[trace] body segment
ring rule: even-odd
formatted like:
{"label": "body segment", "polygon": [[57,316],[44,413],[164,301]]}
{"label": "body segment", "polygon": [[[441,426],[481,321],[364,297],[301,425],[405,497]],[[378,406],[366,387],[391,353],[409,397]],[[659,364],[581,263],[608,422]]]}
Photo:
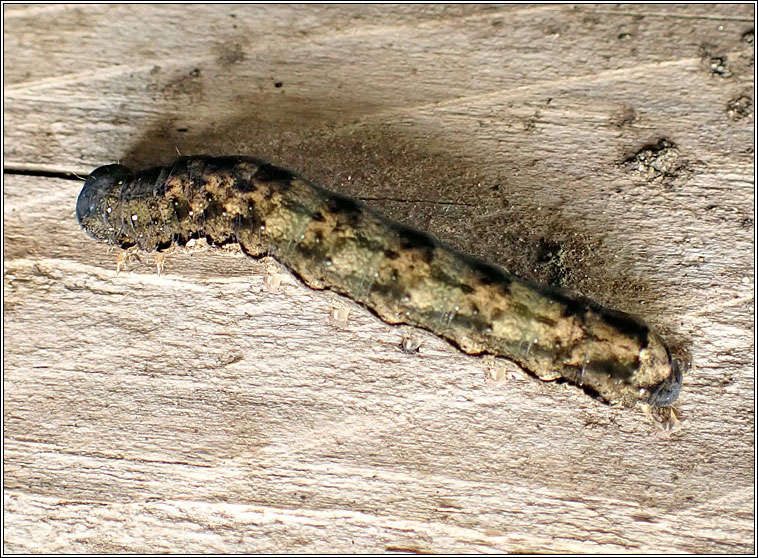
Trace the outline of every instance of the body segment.
{"label": "body segment", "polygon": [[272,255],[314,289],[331,289],[371,308],[386,323],[419,326],[447,339],[469,354],[487,353],[511,359],[544,380],[562,378],[593,391],[608,402],[631,405],[641,400],[659,406],[671,405],[679,394],[682,378],[680,367],[661,339],[640,320],[568,292],[518,279],[499,267],[448,248],[429,235],[384,218],[359,201],[319,187],[293,173],[249,157],[182,157],[169,167],[157,167],[135,174],[120,165],[101,166],[88,177],[76,206],[79,223],[91,236],[115,245],[154,250],[201,235],[217,243],[236,239],[246,253],[254,257]]}

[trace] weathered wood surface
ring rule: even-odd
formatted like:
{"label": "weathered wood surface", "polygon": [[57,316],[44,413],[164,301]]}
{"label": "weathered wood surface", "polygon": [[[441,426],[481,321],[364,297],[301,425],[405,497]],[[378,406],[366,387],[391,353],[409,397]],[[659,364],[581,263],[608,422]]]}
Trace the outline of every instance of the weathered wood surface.
{"label": "weathered wood surface", "polygon": [[[754,552],[754,414],[753,5],[603,6],[5,6],[4,281],[4,550],[11,552],[363,552],[393,550],[448,552]],[[116,252],[86,237],[76,225],[73,206],[82,182],[57,176],[120,160],[137,166],[167,162],[177,153],[248,153],[297,170],[323,185],[363,199],[398,220],[429,230],[451,244],[537,279],[561,283],[603,302],[637,313],[694,357],[678,406],[683,428],[664,435],[637,410],[610,409],[571,386],[544,384],[516,372],[511,364],[466,356],[434,337],[420,332],[421,353],[407,356],[398,347],[403,333],[353,305],[346,330],[327,323],[334,296],[307,289],[289,276],[277,294],[263,289],[265,266],[232,249],[188,249],[169,256],[164,275],[155,275],[150,255],[116,276]],[[665,158],[632,160],[643,147],[665,138],[674,145]]]}

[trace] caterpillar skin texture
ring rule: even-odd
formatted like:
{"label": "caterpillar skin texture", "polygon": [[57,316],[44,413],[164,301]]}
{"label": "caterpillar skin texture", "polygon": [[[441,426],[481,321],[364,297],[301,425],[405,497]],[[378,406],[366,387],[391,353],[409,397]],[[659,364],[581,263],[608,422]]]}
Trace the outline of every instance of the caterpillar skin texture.
{"label": "caterpillar skin texture", "polygon": [[516,278],[501,268],[448,248],[430,235],[386,219],[357,200],[324,189],[291,172],[254,158],[196,156],[179,158],[172,166],[151,168],[137,173],[117,164],[96,168],[87,178],[77,202],[77,215],[80,225],[90,236],[113,245],[153,251],[203,235],[216,244],[236,239],[248,256],[273,256],[314,289],[331,289],[372,309],[385,323],[421,326],[450,341],[469,354],[487,353],[511,359],[544,380],[563,378],[600,396],[607,402],[630,406],[640,401],[664,408],[677,399],[682,383],[681,366],[658,335],[636,318],[565,291]]}

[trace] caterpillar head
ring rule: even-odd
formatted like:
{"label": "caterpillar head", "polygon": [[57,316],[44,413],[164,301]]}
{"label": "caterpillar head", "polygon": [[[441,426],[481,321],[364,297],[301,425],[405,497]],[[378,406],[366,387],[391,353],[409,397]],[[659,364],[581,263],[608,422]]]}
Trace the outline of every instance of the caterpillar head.
{"label": "caterpillar head", "polygon": [[120,212],[120,203],[123,187],[132,180],[133,174],[131,170],[121,165],[114,164],[100,167],[94,170],[87,178],[77,200],[76,213],[79,224],[85,232],[94,238],[113,244],[120,243],[120,228],[115,225],[115,214]]}
{"label": "caterpillar head", "polygon": [[658,407],[666,407],[672,405],[678,397],[682,387],[683,379],[683,368],[688,368],[687,363],[677,358],[672,358],[669,354],[671,372],[669,376],[649,390],[648,401],[651,405]]}

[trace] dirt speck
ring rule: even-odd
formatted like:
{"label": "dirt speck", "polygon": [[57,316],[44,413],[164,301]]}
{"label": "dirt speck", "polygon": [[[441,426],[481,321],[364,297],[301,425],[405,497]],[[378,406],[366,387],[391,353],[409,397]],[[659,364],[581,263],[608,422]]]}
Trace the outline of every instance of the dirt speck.
{"label": "dirt speck", "polygon": [[730,120],[735,122],[747,118],[752,118],[754,115],[754,104],[752,99],[745,95],[741,95],[728,101],[726,109],[727,115]]}
{"label": "dirt speck", "polygon": [[239,42],[231,45],[225,45],[221,48],[217,58],[218,62],[223,65],[230,65],[238,63],[245,60],[245,55]]}
{"label": "dirt speck", "polygon": [[652,183],[661,183],[667,187],[673,187],[675,183],[689,178],[692,173],[689,163],[683,156],[675,143],[663,137],[654,143],[645,145],[635,153],[624,160],[622,165],[627,171],[637,175]]}
{"label": "dirt speck", "polygon": [[566,253],[562,244],[542,237],[539,242],[537,249],[537,257],[535,273],[543,281],[553,285],[564,286],[569,274],[565,266]]}
{"label": "dirt speck", "polygon": [[172,76],[164,75],[159,71],[151,71],[151,75],[155,76],[155,83],[148,85],[148,88],[155,91],[159,94],[159,98],[173,100],[187,100],[193,102],[200,102],[204,96],[204,83],[200,77],[202,72],[196,68],[188,72],[183,72]]}
{"label": "dirt speck", "polygon": [[714,52],[715,47],[708,44],[702,44],[699,49],[703,66],[713,75],[717,76],[724,79],[731,77],[733,73],[729,66],[726,54]]}
{"label": "dirt speck", "polygon": [[638,119],[638,114],[634,107],[630,105],[624,105],[611,114],[610,121],[612,125],[618,128],[623,128],[632,124]]}

